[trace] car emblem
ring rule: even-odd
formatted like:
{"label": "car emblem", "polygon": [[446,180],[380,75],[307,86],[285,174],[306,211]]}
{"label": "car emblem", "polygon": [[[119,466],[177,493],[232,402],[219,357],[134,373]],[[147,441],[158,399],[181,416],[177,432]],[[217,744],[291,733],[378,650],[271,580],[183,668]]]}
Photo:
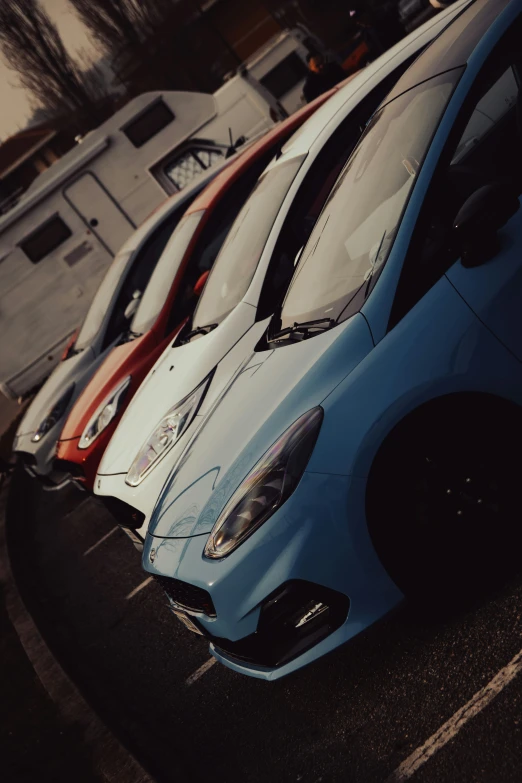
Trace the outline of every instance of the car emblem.
{"label": "car emblem", "polygon": [[149,559],[151,564],[154,562],[156,555],[156,549],[152,548],[149,555]]}

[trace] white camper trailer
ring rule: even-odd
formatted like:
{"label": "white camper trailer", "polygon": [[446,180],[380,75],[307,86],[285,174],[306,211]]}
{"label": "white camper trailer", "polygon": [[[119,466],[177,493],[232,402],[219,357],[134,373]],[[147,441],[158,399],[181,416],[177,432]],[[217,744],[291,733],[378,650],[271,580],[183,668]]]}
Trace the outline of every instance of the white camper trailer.
{"label": "white camper trailer", "polygon": [[26,394],[44,380],[56,364],[69,337],[80,324],[109,263],[130,234],[167,196],[180,190],[202,171],[225,156],[230,146],[230,139],[251,138],[266,130],[282,115],[274,96],[263,96],[248,80],[238,75],[213,95],[183,92],[157,92],[144,94],[131,101],[40,176],[12,209],[0,218],[0,389],[7,397],[16,398]]}

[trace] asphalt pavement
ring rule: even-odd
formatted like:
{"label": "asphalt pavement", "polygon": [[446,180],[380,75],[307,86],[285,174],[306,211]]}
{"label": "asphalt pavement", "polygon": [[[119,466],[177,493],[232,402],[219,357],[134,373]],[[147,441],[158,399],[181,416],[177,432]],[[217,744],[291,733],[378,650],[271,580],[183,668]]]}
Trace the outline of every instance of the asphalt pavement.
{"label": "asphalt pavement", "polygon": [[33,480],[21,473],[13,477],[7,514],[8,543],[13,570],[23,599],[51,649],[98,714],[157,781],[244,783],[396,783],[410,779],[416,783],[519,783],[522,779],[522,656],[522,576],[513,575],[464,610],[442,605],[436,613],[421,606],[404,607],[335,653],[291,677],[272,683],[249,679],[212,662],[205,641],[187,631],[171,613],[159,587],[141,571],[139,554],[97,500],[69,486],[60,492],[43,492]]}

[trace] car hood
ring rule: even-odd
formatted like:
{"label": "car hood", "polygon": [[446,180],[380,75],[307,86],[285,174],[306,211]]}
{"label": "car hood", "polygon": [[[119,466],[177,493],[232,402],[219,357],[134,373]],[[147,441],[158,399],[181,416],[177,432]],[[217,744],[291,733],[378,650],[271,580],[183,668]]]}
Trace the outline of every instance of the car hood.
{"label": "car hood", "polygon": [[59,440],[71,440],[80,437],[96,410],[111,393],[116,386],[128,376],[132,374],[135,369],[157,344],[151,331],[130,342],[119,345],[112,349],[91,379],[72,409],[68,417]]}
{"label": "car hood", "polygon": [[88,348],[62,362],[57,365],[50,376],[36,395],[27,410],[17,430],[17,437],[34,433],[44,419],[72,384],[77,382],[78,380],[95,360],[95,355],[92,348]]}
{"label": "car hood", "polygon": [[[162,354],[141,386],[122,418],[105,452],[98,471],[101,476],[127,473],[138,451],[162,418],[166,415],[169,409],[197,388],[231,350],[254,323],[256,311],[250,304],[240,303],[218,327],[208,334],[185,345],[175,347],[169,346]],[[220,388],[213,384],[212,393]]]}
{"label": "car hood", "polygon": [[201,425],[195,433],[177,463],[154,510],[148,532],[154,536],[169,538],[188,537],[209,533],[223,508],[237,487],[267,450],[288,427],[305,412],[316,406],[357,366],[373,347],[371,334],[364,316],[358,314],[340,326],[302,342],[250,355],[218,397]]}

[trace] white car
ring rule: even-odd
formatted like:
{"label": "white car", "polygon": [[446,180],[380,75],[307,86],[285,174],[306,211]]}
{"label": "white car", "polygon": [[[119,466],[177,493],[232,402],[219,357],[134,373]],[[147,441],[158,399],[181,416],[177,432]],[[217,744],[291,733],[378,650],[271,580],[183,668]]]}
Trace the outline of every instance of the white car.
{"label": "white car", "polygon": [[418,53],[469,3],[460,1],[420,28],[359,73],[341,89],[299,129],[265,171],[233,225],[210,274],[191,322],[158,360],[125,413],[100,463],[94,488],[139,550],[142,546],[152,512],[165,483],[179,459],[190,459],[189,436],[196,437],[199,425],[242,361],[251,353],[267,327],[268,321],[286,290],[299,255],[337,177],[371,115]]}
{"label": "white car", "polygon": [[[41,479],[45,486],[55,489],[60,486],[60,479],[68,480],[68,474],[60,475],[52,471],[57,441],[70,410],[104,359],[128,330],[141,296],[168,241],[187,208],[201,191],[229,161],[213,168],[179,194],[170,198],[151,215],[143,223],[128,239],[115,257],[93,300],[81,327],[68,346],[61,361],[33,399],[18,428],[14,442],[13,451],[22,462],[29,473]],[[53,481],[46,480],[53,473]]]}

